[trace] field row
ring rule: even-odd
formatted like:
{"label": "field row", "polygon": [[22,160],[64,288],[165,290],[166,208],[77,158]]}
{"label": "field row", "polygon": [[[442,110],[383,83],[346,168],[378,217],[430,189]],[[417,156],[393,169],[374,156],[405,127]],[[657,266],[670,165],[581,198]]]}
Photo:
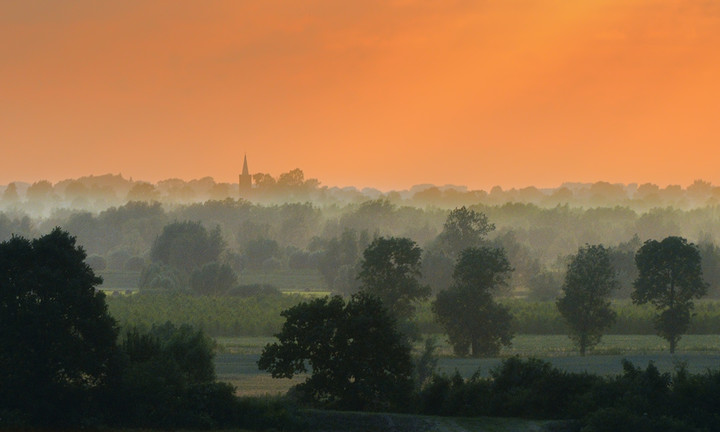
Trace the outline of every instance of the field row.
{"label": "field row", "polygon": [[[284,320],[280,315],[281,311],[309,298],[308,294],[302,293],[248,297],[209,297],[178,294],[158,294],[109,295],[107,301],[110,312],[123,327],[135,326],[146,327],[170,321],[177,324],[188,324],[201,328],[212,336],[271,336],[279,331]],[[513,325],[516,334],[564,335],[567,329],[553,302],[532,302],[517,300],[503,300],[509,307],[514,318]],[[655,312],[651,306],[636,306],[628,301],[617,301],[613,306],[617,313],[616,323],[608,330],[607,334],[628,335],[639,334],[650,335],[655,334],[653,323]],[[720,334],[720,302],[715,300],[698,301],[688,334],[708,335]],[[425,334],[442,333],[442,328],[435,322],[429,301],[419,306],[416,318],[418,329]]]}

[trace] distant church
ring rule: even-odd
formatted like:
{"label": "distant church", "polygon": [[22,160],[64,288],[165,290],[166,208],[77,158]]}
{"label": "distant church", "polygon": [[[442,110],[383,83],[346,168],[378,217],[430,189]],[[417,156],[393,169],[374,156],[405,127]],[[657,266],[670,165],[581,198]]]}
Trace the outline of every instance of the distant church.
{"label": "distant church", "polygon": [[247,160],[247,156],[245,154],[244,159],[242,172],[239,176],[239,191],[241,197],[247,196],[251,190],[252,186],[252,177],[249,173]]}

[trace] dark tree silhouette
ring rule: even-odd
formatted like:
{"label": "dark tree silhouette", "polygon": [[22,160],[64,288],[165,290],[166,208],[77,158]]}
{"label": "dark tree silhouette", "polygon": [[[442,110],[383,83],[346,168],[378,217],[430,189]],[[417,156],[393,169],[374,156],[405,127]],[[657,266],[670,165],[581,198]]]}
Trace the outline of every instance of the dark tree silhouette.
{"label": "dark tree silhouette", "polygon": [[172,267],[182,272],[189,272],[209,262],[217,261],[225,246],[218,226],[209,233],[200,222],[185,221],[172,223],[164,227],[162,233],[153,243],[150,255],[152,260]]}
{"label": "dark tree silhouette", "polygon": [[211,262],[192,272],[190,279],[190,287],[195,293],[205,295],[215,296],[224,294],[234,287],[237,281],[237,275],[228,264],[222,264],[215,262]]}
{"label": "dark tree silhouette", "polygon": [[609,299],[613,290],[617,289],[618,285],[615,272],[611,264],[608,250],[601,245],[587,245],[580,248],[568,265],[564,283],[562,289],[563,293],[556,303],[558,310],[569,326],[571,339],[578,345],[581,356],[585,355],[587,349],[593,347],[599,343],[603,332],[614,322],[616,314],[611,308]]}
{"label": "dark tree silhouette", "polygon": [[282,312],[286,320],[280,333],[276,335],[280,342],[266,345],[258,363],[259,369],[270,371],[274,378],[291,378],[297,374],[311,372],[310,378],[295,387],[299,395],[316,404],[332,408],[362,410],[374,410],[396,408],[405,403],[412,389],[411,375],[413,369],[409,346],[397,329],[395,320],[379,299],[364,293],[357,293],[346,304],[340,296],[322,298],[300,304]]}
{"label": "dark tree silhouette", "polygon": [[365,249],[358,278],[362,284],[361,290],[381,299],[388,309],[399,318],[409,318],[414,312],[414,302],[428,297],[430,293],[429,287],[421,284],[419,280],[421,273],[421,260],[422,250],[415,242],[407,238],[385,238],[381,237],[376,239]]}
{"label": "dark tree silhouette", "polygon": [[484,247],[467,249],[462,252],[457,262],[453,275],[453,283],[449,289],[440,292],[432,306],[433,311],[440,323],[445,329],[456,354],[465,356],[469,353],[474,357],[496,355],[502,345],[509,346],[512,338],[512,332],[510,326],[512,318],[507,308],[495,302],[493,298],[494,291],[506,284],[512,270],[503,250]]}
{"label": "dark tree silhouette", "polygon": [[697,246],[680,237],[672,236],[664,239],[660,242],[653,240],[647,240],[637,253],[635,259],[639,274],[634,284],[632,299],[635,304],[652,303],[660,312],[656,319],[656,327],[658,334],[670,342],[670,352],[674,354],[677,343],[688,328],[694,299],[702,297],[707,292],[707,285],[703,279],[700,253]]}
{"label": "dark tree silhouette", "polygon": [[0,413],[15,413],[27,424],[41,424],[52,426],[75,423],[92,409],[93,397],[106,383],[112,373],[116,351],[115,344],[117,333],[115,322],[108,313],[103,294],[95,288],[103,282],[85,262],[86,254],[68,233],[56,228],[50,233],[32,241],[16,236],[0,244],[0,345]]}
{"label": "dark tree silhouette", "polygon": [[443,231],[436,237],[435,241],[428,249],[423,260],[423,266],[424,282],[430,284],[434,292],[447,288],[452,282],[453,267],[461,252],[468,248],[486,245],[486,235],[495,229],[494,224],[490,223],[485,214],[462,206],[449,212],[443,227]]}
{"label": "dark tree silhouette", "polygon": [[483,213],[474,211],[463,206],[455,209],[450,212],[447,218],[442,231],[438,238],[442,248],[450,257],[457,258],[462,251],[470,247],[476,247],[481,246],[488,233],[495,229],[495,225],[489,222],[487,216]]}

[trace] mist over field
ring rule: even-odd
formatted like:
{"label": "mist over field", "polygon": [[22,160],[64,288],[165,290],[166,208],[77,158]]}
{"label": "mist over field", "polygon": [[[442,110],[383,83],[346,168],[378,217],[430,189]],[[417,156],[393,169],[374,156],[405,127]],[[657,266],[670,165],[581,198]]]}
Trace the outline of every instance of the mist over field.
{"label": "mist over field", "polygon": [[671,185],[662,188],[654,184],[566,183],[552,189],[540,189],[530,186],[520,189],[469,190],[462,186],[417,185],[402,191],[328,187],[313,179],[306,179],[302,170],[298,169],[274,177],[263,172],[252,175],[252,186],[242,191],[236,183],[217,183],[210,177],[193,180],[168,179],[154,184],[117,175],[89,176],[54,183],[42,180],[30,184],[17,182],[0,187],[0,239],[6,240],[13,234],[35,237],[58,225],[78,237],[96,271],[108,273],[103,289],[137,289],[136,273],[152,265],[151,246],[165,226],[175,221],[199,222],[206,230],[217,230],[225,247],[217,259],[231,266],[243,281],[268,280],[261,275],[303,272],[296,282],[280,286],[347,294],[357,290],[356,269],[363,250],[375,236],[409,237],[423,249],[423,277],[435,293],[450,284],[451,269],[438,253],[437,240],[449,211],[462,205],[486,214],[496,228],[488,234],[490,242],[505,249],[515,270],[505,295],[545,299],[555,298],[562,281],[567,257],[584,244],[602,244],[610,248],[622,284],[615,296],[628,297],[635,274],[633,253],[646,240],[680,235],[699,245],[710,296],[720,295],[720,255],[716,241],[720,236],[717,211],[720,204],[720,188],[700,179],[687,186]]}
{"label": "mist over field", "polygon": [[[0,187],[0,247],[7,251],[30,238],[29,248],[51,241],[76,241],[89,273],[101,277],[109,325],[117,325],[123,369],[99,380],[115,383],[85,408],[73,397],[49,403],[53,408],[74,401],[65,415],[7,402],[6,424],[64,425],[84,421],[94,409],[107,417],[97,423],[145,427],[246,425],[250,429],[328,427],[340,431],[371,427],[384,431],[388,420],[403,430],[433,430],[451,426],[472,430],[596,426],[621,421],[633,426],[710,425],[709,417],[680,408],[669,418],[659,411],[646,418],[636,413],[649,410],[644,394],[648,385],[658,386],[672,406],[683,406],[682,384],[704,391],[716,381],[700,375],[717,363],[720,310],[719,188],[700,179],[684,187],[647,184],[565,183],[551,190],[538,188],[475,190],[455,185],[419,185],[401,191],[328,187],[297,169],[279,175],[242,173],[238,183],[217,183],[210,177],[194,180],[168,179],[155,184],[116,175],[90,176],[58,182],[10,183]],[[681,250],[689,279],[678,281],[679,318],[664,327],[659,309],[668,302],[639,296],[647,273]],[[356,411],[410,412],[416,416],[390,418],[316,411],[296,417],[297,411],[311,407]],[[639,406],[585,401],[622,388]],[[384,375],[364,375],[368,364],[379,361]],[[125,406],[133,412],[123,421],[110,419]],[[547,400],[536,397],[554,386],[562,387]],[[663,259],[652,250],[674,243]],[[333,380],[351,383],[348,391],[334,388]],[[195,401],[210,394],[215,402],[197,405]],[[24,255],[0,254],[8,263]],[[523,388],[523,397],[513,396],[513,385]],[[590,316],[607,317],[591,325]],[[527,377],[512,385],[518,373]],[[46,424],[33,419],[41,412]],[[459,425],[459,417],[474,417]],[[24,274],[46,274],[33,269]]]}

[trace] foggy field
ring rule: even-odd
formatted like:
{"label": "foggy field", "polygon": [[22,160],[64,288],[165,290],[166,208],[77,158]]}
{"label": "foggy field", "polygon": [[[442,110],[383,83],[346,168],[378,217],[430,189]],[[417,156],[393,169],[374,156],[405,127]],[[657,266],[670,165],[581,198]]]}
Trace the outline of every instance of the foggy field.
{"label": "foggy field", "polygon": [[[480,369],[481,376],[487,376],[490,370],[500,364],[502,359],[516,354],[525,357],[534,356],[548,361],[557,368],[571,372],[585,372],[603,375],[622,374],[622,360],[627,359],[637,366],[644,368],[652,360],[661,372],[672,372],[676,366],[684,362],[691,373],[702,373],[709,369],[720,369],[720,335],[685,335],[678,344],[678,353],[671,355],[667,352],[667,344],[661,337],[648,335],[607,335],[591,354],[584,357],[579,356],[566,335],[519,335],[514,338],[512,347],[502,351],[502,358],[476,359],[451,357],[451,349],[438,336],[439,352],[438,372],[452,374],[456,370],[466,379]],[[272,379],[269,374],[258,370],[256,364],[263,346],[275,340],[269,337],[244,337],[240,338],[216,338],[220,350],[215,359],[216,372],[219,380],[229,382],[236,386],[238,394],[245,395],[277,394],[286,392],[290,387],[303,381],[305,376],[292,379]]]}
{"label": "foggy field", "polygon": [[[269,285],[287,293],[303,293],[307,292],[328,294],[329,292],[320,272],[313,269],[303,269],[288,271],[276,271],[268,272],[248,269],[240,273],[237,280],[238,285]],[[140,276],[140,271],[126,271],[107,270],[96,272],[103,278],[102,291],[114,291],[137,290]]]}

